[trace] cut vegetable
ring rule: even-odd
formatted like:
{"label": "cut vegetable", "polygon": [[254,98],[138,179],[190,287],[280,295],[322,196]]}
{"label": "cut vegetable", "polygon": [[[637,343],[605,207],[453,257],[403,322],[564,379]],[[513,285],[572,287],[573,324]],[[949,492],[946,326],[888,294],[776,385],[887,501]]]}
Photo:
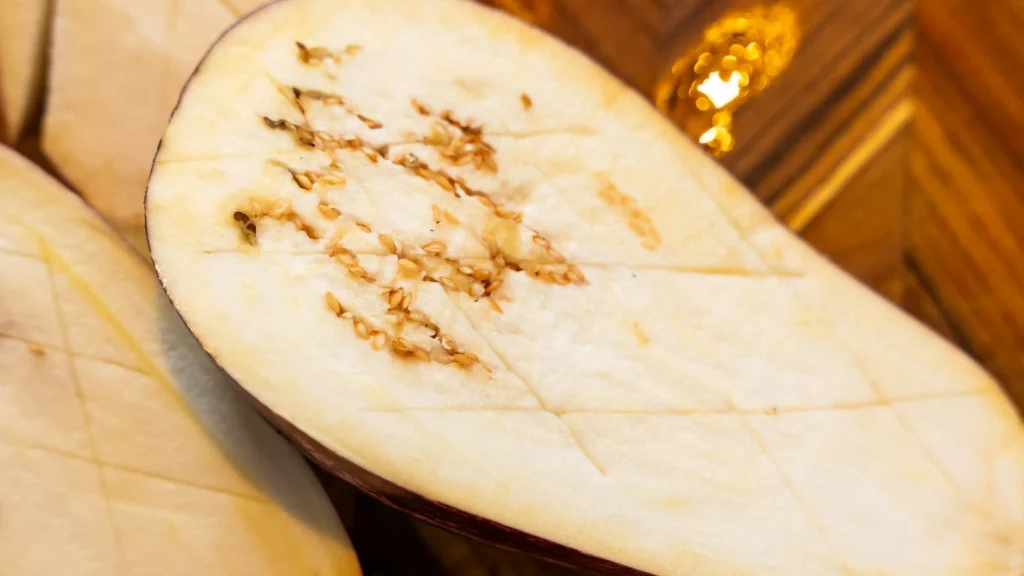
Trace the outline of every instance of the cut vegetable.
{"label": "cut vegetable", "polygon": [[318,460],[394,504],[476,536],[600,570],[625,567],[660,574],[771,574],[1012,575],[1024,571],[1024,426],[994,381],[971,360],[832,266],[777,224],[757,201],[638,96],[565,45],[500,13],[460,0],[281,0],[254,13],[220,39],[193,76],[164,136],[148,188],[146,232],[166,291],[200,341],[281,428]]}
{"label": "cut vegetable", "polygon": [[47,108],[43,128],[43,148],[64,177],[113,225],[134,240],[141,235],[144,221],[142,201],[147,178],[160,136],[187,77],[213,40],[242,13],[258,4],[253,0],[219,1],[215,0],[56,0]]}
{"label": "cut vegetable", "polygon": [[3,119],[0,125],[6,131],[0,134],[0,138],[10,143],[18,140],[26,124],[36,110],[42,88],[43,71],[45,59],[45,45],[50,0],[0,0],[0,80],[0,115]]}
{"label": "cut vegetable", "polygon": [[0,554],[4,576],[147,574],[303,576],[360,574],[353,550],[323,490],[300,456],[264,423],[190,335],[161,292],[153,273],[96,215],[44,173],[6,148],[0,148],[0,195],[5,207],[0,218],[0,514]]}

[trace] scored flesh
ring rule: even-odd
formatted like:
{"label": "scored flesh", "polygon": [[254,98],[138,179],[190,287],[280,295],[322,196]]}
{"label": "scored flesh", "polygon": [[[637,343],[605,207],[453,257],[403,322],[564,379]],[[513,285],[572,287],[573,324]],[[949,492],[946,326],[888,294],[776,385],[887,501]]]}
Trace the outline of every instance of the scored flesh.
{"label": "scored flesh", "polygon": [[169,296],[206,349],[256,400],[349,463],[406,491],[593,556],[657,574],[780,574],[1013,575],[1024,571],[1024,427],[997,384],[965,355],[842,273],[786,231],[737,183],[637,95],[579,54],[541,32],[489,9],[461,0],[279,0],[247,17],[220,40],[195,72],[164,135],[147,194],[147,231],[155,263]]}
{"label": "scored flesh", "polygon": [[0,216],[0,571],[4,576],[227,575],[291,576],[356,575],[361,572],[347,537],[326,496],[302,458],[261,420],[186,330],[144,262],[70,192],[10,150],[0,146],[0,194],[5,208]]}

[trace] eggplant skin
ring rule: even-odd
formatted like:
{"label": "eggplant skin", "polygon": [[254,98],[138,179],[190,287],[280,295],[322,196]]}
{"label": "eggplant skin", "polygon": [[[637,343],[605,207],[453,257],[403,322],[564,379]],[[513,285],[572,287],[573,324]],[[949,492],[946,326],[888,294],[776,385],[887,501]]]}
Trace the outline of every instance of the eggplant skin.
{"label": "eggplant skin", "polygon": [[223,36],[197,68],[172,117],[150,176],[146,204],[148,240],[163,286],[194,334],[271,421],[320,464],[382,499],[453,530],[600,570],[628,569],[657,574],[1019,574],[1024,565],[1024,426],[997,383],[971,359],[842,272],[777,223],[758,201],[639,96],[582,55],[542,32],[492,10],[462,0],[281,0],[255,12]]}

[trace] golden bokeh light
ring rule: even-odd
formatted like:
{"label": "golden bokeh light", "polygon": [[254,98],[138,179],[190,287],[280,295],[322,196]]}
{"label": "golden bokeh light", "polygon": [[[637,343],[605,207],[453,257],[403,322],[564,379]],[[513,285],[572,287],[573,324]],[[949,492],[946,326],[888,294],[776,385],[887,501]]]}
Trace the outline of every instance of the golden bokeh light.
{"label": "golden bokeh light", "polygon": [[800,32],[795,12],[783,3],[770,5],[760,5],[725,15],[705,30],[702,42],[674,62],[655,87],[655,99],[657,106],[684,130],[716,156],[721,156],[734,148],[735,142],[732,132],[732,115],[741,105],[755,97],[787,68],[799,44]]}
{"label": "golden bokeh light", "polygon": [[697,91],[707,96],[708,100],[716,109],[720,109],[737,98],[741,91],[741,86],[742,78],[739,72],[733,70],[727,80],[723,80],[721,72],[712,73],[700,84],[696,88]]}

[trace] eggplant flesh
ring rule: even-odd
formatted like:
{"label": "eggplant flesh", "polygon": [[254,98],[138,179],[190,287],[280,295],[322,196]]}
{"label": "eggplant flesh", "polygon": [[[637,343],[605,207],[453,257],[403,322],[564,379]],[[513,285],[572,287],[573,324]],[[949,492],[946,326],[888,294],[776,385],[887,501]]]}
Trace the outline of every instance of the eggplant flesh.
{"label": "eggplant flesh", "polygon": [[74,195],[13,151],[0,147],[0,323],[0,572],[7,576],[70,575],[78,576],[143,575],[357,575],[361,573],[349,540],[321,486],[303,460],[255,412],[182,324],[146,263]]}
{"label": "eggplant flesh", "polygon": [[333,458],[388,484],[392,503],[428,501],[623,567],[658,574],[772,574],[1013,575],[1024,570],[1024,427],[997,383],[969,358],[835,267],[778,224],[747,190],[685,138],[642,98],[580,54],[544,33],[490,9],[460,0],[279,0],[246,17],[217,42],[192,76],[166,131],[148,184],[146,215],[151,252],[166,291],[201,344],[268,413]]}

